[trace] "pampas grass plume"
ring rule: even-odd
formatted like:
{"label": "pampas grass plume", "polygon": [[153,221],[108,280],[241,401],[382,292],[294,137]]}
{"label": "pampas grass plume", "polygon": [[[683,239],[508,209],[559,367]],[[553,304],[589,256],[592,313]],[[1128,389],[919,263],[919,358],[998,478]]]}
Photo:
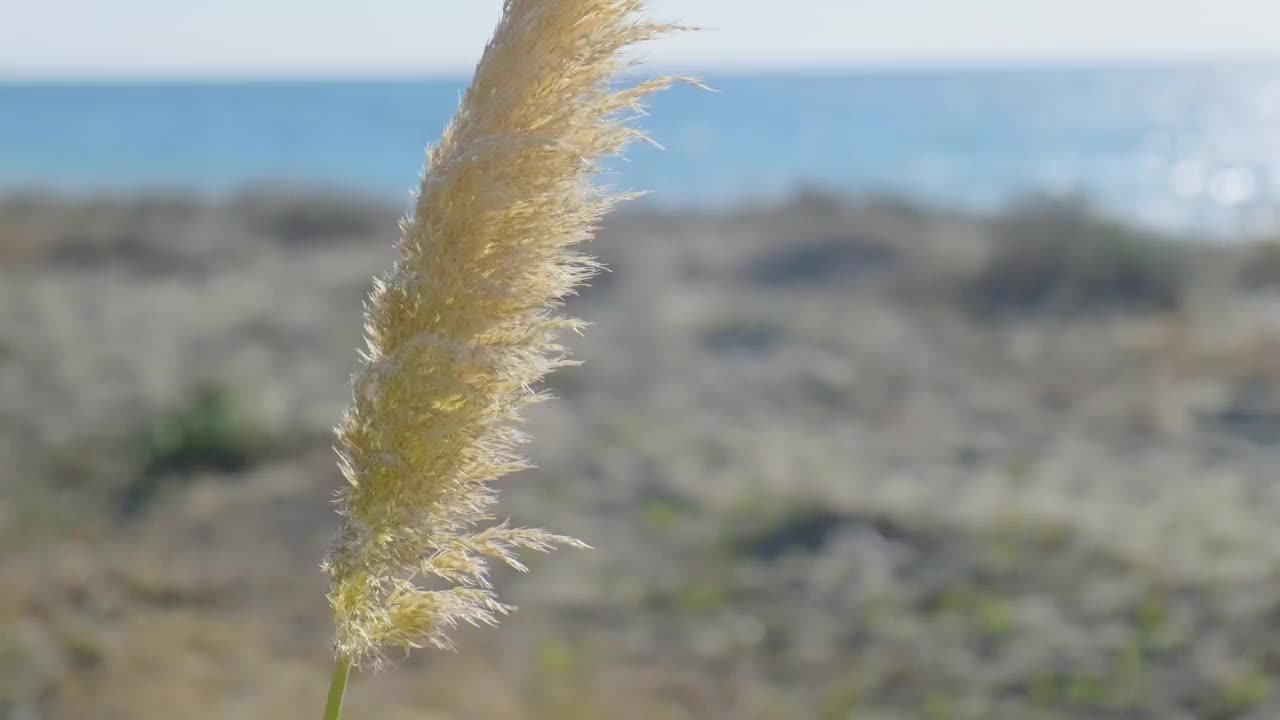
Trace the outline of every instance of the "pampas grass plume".
{"label": "pampas grass plume", "polygon": [[642,136],[625,121],[640,112],[642,99],[672,82],[662,78],[615,91],[609,83],[624,64],[622,50],[676,28],[643,20],[644,0],[506,0],[503,14],[454,119],[430,155],[412,214],[403,222],[396,264],[374,287],[366,307],[366,346],[353,381],[353,400],[336,431],[341,470],[348,482],[337,499],[343,527],[323,565],[330,578],[336,653],[350,663],[376,662],[387,650],[450,645],[449,631],[461,623],[493,624],[512,608],[496,598],[488,578],[490,560],[523,570],[517,552],[584,544],[568,537],[493,521],[494,480],[528,466],[516,448],[525,439],[516,427],[522,407],[545,397],[533,388],[551,371],[571,363],[556,336],[582,325],[556,311],[563,299],[597,270],[597,263],[574,248],[590,237],[599,218],[621,197],[601,191],[590,180],[600,161]]}

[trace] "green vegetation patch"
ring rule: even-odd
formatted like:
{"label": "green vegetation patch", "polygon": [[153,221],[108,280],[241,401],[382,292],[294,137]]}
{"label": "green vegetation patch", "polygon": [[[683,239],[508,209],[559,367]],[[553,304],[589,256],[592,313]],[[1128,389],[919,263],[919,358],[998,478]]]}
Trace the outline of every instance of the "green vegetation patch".
{"label": "green vegetation patch", "polygon": [[202,385],[189,395],[182,405],[155,417],[137,433],[134,442],[138,456],[138,475],[126,490],[123,501],[126,510],[136,510],[164,486],[165,479],[207,470],[230,473],[242,471],[251,465],[267,445],[261,431],[249,420],[240,404],[227,388],[217,385]]}
{"label": "green vegetation patch", "polygon": [[1192,253],[1185,243],[1094,214],[1080,201],[1040,199],[1026,201],[993,223],[993,247],[984,268],[971,280],[968,290],[969,302],[978,310],[990,312],[1052,312],[1068,314],[1114,309],[1144,311],[1177,309],[1182,304],[1192,280]]}

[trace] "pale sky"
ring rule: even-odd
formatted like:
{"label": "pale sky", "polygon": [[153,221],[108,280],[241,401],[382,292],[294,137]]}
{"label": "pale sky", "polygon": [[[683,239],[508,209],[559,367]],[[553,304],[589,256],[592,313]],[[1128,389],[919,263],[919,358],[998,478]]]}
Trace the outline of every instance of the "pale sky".
{"label": "pale sky", "polygon": [[[657,65],[703,69],[811,68],[892,63],[1063,61],[1091,62],[1118,59],[1165,59],[1280,54],[1280,0],[652,0],[653,16],[708,27],[709,31],[653,44],[646,53]],[[393,74],[462,74],[474,63],[500,10],[499,0],[0,0],[0,77],[73,77],[304,76]]]}

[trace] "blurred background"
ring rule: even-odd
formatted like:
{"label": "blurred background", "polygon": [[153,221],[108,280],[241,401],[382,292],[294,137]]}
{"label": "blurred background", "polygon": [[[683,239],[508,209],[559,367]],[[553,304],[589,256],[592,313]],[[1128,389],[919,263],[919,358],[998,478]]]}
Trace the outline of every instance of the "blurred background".
{"label": "blurred background", "polygon": [[[549,380],[559,399],[531,413],[533,469],[503,483],[503,513],[589,540],[598,550],[532,559],[530,575],[500,574],[500,591],[523,609],[500,628],[461,632],[457,653],[421,652],[385,672],[359,675],[347,697],[350,718],[732,720],[1139,718],[1280,718],[1280,487],[1280,11],[1268,0],[909,0],[653,0],[653,16],[708,28],[646,46],[644,72],[698,75],[719,93],[680,87],[655,99],[642,126],[666,151],[639,145],[607,168],[606,184],[653,194],[612,214],[592,248],[612,268],[570,305],[595,326],[571,347],[585,363]],[[205,5],[144,0],[0,0],[0,720],[318,717],[328,679],[330,628],[319,561],[337,525],[329,500],[339,484],[330,430],[346,403],[370,277],[385,270],[428,144],[440,136],[502,7],[498,0],[228,1]]]}

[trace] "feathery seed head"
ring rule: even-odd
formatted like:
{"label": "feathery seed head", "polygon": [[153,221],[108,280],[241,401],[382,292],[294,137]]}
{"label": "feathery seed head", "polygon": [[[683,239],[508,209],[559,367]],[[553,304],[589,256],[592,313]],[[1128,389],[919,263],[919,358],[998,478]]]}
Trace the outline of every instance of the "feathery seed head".
{"label": "feathery seed head", "polygon": [[353,400],[337,428],[339,465],[348,482],[337,498],[344,525],[323,565],[333,581],[329,597],[336,620],[336,651],[357,662],[377,660],[385,648],[449,647],[448,631],[460,624],[493,624],[512,608],[497,601],[488,581],[488,558],[524,571],[516,552],[584,544],[546,531],[499,524],[482,529],[496,496],[491,481],[528,466],[515,449],[525,438],[514,426],[523,405],[542,398],[533,388],[549,371],[572,363],[555,339],[561,330],[579,330],[582,324],[555,312],[564,297],[598,270],[596,262],[572,249],[590,237],[600,216],[622,197],[601,192],[589,182],[599,160],[642,136],[625,124],[649,94],[670,85],[671,79],[651,80],[620,91],[609,88],[626,47],[678,28],[643,21],[644,0],[505,0],[503,16],[476,69],[474,79],[441,142],[432,149],[412,214],[403,224],[397,261],[388,275],[376,281],[366,309],[366,346],[353,381]]}

